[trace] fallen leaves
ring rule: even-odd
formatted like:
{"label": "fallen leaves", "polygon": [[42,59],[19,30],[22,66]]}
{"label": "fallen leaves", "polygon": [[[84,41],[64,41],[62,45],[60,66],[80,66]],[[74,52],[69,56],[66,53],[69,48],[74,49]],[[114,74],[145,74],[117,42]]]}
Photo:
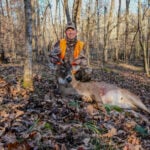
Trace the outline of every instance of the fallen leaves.
{"label": "fallen leaves", "polygon": [[129,136],[128,135],[128,139],[126,144],[123,149],[124,150],[142,150],[143,149],[140,142],[139,138],[134,134],[133,134]]}
{"label": "fallen leaves", "polygon": [[145,150],[140,146],[142,145],[136,145],[128,143],[127,143],[123,149],[124,150]]}
{"label": "fallen leaves", "polygon": [[107,132],[109,133],[103,134],[102,133],[101,137],[108,137],[109,138],[115,136],[113,135],[117,135],[117,129],[113,127],[114,128],[112,128]]}
{"label": "fallen leaves", "polygon": [[[143,117],[135,114],[133,112],[123,111],[118,107],[114,106],[102,106],[98,111],[92,101],[88,102],[81,101],[81,99],[77,97],[64,97],[60,95],[55,95],[56,86],[54,81],[50,78],[49,74],[42,75],[42,72],[48,72],[46,71],[41,71],[41,75],[34,75],[34,84],[35,88],[32,93],[22,88],[20,83],[20,68],[12,68],[1,69],[5,77],[0,78],[0,82],[2,80],[3,85],[0,89],[2,92],[0,110],[0,149],[19,150],[38,149],[73,150],[75,150],[109,149],[138,150],[143,149],[148,150],[150,144],[149,139],[150,126],[144,121]],[[14,74],[16,70],[17,74]],[[19,72],[19,78],[17,75]],[[120,80],[122,79],[118,78],[116,79]]]}
{"label": "fallen leaves", "polygon": [[8,147],[8,150],[31,150],[31,149],[30,145],[26,142],[18,143],[19,142],[15,142],[13,143],[9,143],[7,147]]}
{"label": "fallen leaves", "polygon": [[127,129],[129,130],[134,128],[137,123],[134,121],[129,121],[124,124]]}

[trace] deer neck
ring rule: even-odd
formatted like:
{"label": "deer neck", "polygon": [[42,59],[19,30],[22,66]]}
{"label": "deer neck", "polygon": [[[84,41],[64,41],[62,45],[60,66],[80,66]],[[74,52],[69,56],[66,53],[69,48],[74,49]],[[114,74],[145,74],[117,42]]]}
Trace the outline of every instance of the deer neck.
{"label": "deer neck", "polygon": [[76,80],[74,75],[72,75],[72,79],[71,83],[72,87],[77,88],[75,87],[79,86],[80,83],[81,85],[81,82]]}

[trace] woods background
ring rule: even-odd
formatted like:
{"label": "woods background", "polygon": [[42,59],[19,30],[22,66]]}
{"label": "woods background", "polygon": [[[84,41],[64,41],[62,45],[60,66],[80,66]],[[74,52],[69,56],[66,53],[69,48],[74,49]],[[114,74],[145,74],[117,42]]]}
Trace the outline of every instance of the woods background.
{"label": "woods background", "polygon": [[[47,150],[45,149],[66,150],[101,150],[150,150],[150,114],[139,108],[135,109],[123,109],[115,105],[101,104],[102,98],[106,96],[106,100],[111,102],[116,101],[120,102],[126,107],[127,101],[132,102],[132,97],[136,97],[134,101],[136,103],[139,97],[141,101],[149,110],[150,106],[150,7],[150,0],[0,0],[0,149],[16,150],[21,149],[27,150],[32,149]],[[70,20],[75,23],[78,31],[78,39],[82,40],[86,42],[86,50],[89,57],[89,66],[93,68],[92,79],[92,84],[85,86],[85,84],[80,82],[80,91],[84,90],[92,95],[92,102],[84,101],[77,95],[66,96],[59,92],[56,76],[54,70],[50,69],[48,55],[57,40],[64,37],[65,26]],[[98,93],[99,102],[94,101],[94,93]],[[107,86],[101,86],[102,83]],[[71,87],[75,90],[78,88]]]}
{"label": "woods background", "polygon": [[[142,66],[148,77],[150,74],[150,5],[150,0],[102,0],[31,0],[32,19],[31,17],[32,31],[31,37],[32,39],[32,48],[30,52],[32,53],[32,61],[38,60],[43,62],[54,44],[58,39],[64,37],[64,29],[67,22],[71,20],[76,24],[78,31],[78,38],[86,42],[87,44],[87,52],[89,55],[89,65],[93,66],[102,66],[106,63],[110,62],[121,62],[128,63],[133,65]],[[10,61],[24,64],[24,61],[27,57],[28,52],[25,43],[26,32],[25,27],[26,22],[25,11],[29,8],[24,6],[25,2],[30,4],[30,1],[16,0],[0,0],[0,50],[1,62],[4,60],[1,58],[9,58]]]}

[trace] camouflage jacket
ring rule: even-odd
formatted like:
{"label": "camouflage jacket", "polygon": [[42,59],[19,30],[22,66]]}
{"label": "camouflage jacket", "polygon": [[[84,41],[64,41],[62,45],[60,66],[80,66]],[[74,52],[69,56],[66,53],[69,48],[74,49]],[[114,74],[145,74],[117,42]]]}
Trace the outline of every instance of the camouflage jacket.
{"label": "camouflage jacket", "polygon": [[[50,63],[55,64],[53,65],[57,66],[57,64],[62,64],[60,63],[66,62],[72,64],[72,70],[77,73],[75,73],[75,77],[77,77],[77,80],[84,81],[89,80],[90,77],[91,79],[92,68],[91,70],[88,66],[88,57],[85,49],[85,45],[83,48],[83,50],[81,50],[78,56],[79,57],[74,58],[74,52],[77,41],[76,42],[66,43],[66,49],[65,56],[62,60],[61,55],[62,51],[60,47],[60,41],[58,41],[54,46],[50,53],[49,57],[50,59]],[[82,79],[84,78],[89,78],[87,79]]]}

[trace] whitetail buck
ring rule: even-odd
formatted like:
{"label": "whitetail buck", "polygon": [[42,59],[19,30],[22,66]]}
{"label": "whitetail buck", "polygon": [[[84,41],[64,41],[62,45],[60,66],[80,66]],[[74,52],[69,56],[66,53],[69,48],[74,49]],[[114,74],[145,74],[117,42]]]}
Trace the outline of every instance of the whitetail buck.
{"label": "whitetail buck", "polygon": [[58,75],[58,81],[62,94],[67,95],[75,95],[77,94],[87,98],[87,102],[89,100],[95,100],[98,105],[99,106],[103,104],[107,104],[119,106],[119,107],[127,109],[139,108],[149,113],[150,113],[150,111],[143,103],[140,99],[139,97],[125,89],[122,89],[114,85],[103,82],[92,81],[86,82],[81,82],[76,80],[74,76],[69,72],[71,72],[68,66],[64,64],[63,63],[63,68],[60,68],[64,71],[60,71]]}

